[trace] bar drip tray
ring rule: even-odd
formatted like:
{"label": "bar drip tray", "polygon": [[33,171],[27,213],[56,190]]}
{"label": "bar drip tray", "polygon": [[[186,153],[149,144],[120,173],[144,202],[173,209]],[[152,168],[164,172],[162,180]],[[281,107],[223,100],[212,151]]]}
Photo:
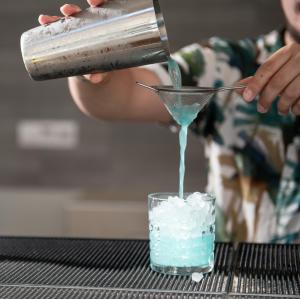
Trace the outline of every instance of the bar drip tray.
{"label": "bar drip tray", "polygon": [[149,262],[148,241],[126,240],[114,240],[15,238],[0,238],[0,298],[11,299],[37,299],[41,298],[62,299],[93,299],[104,298],[169,299],[216,298],[300,298],[300,245],[240,244],[235,250],[232,244],[217,243],[215,253],[215,267],[212,273],[206,275],[200,283],[193,282],[190,277],[183,277],[163,275],[154,272],[149,269]]}

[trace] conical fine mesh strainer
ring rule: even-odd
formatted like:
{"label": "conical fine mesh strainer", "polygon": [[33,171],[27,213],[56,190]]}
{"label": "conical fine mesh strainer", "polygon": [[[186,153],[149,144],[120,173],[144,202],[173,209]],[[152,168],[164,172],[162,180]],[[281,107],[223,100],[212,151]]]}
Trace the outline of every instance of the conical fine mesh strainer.
{"label": "conical fine mesh strainer", "polygon": [[184,87],[177,89],[171,86],[149,86],[143,83],[137,82],[138,85],[148,89],[158,94],[170,113],[179,125],[188,125],[196,118],[198,114],[207,104],[212,97],[217,93],[223,91],[228,91],[240,89],[243,89],[247,86],[241,85],[233,86],[216,88],[202,87]]}

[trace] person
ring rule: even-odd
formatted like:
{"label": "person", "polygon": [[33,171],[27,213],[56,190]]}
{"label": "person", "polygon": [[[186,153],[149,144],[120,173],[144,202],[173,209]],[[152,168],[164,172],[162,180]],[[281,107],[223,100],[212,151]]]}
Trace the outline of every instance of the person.
{"label": "person", "polygon": [[[207,191],[216,194],[216,232],[217,240],[226,241],[277,242],[300,242],[300,234],[300,66],[300,0],[288,1],[280,0],[286,19],[286,27],[254,39],[246,38],[235,42],[213,37],[205,45],[193,44],[185,47],[173,55],[181,68],[183,85],[192,86],[213,86],[232,85],[238,82],[248,86],[239,94],[234,92],[223,92],[215,95],[204,112],[200,113],[191,126],[191,130],[199,136],[205,136],[206,152],[209,162],[209,170]],[[171,84],[165,63],[148,66],[116,71],[105,74],[93,74],[69,78],[69,86],[72,97],[81,111],[90,116],[105,120],[146,121],[172,124],[172,119],[160,100],[156,95],[136,85],[137,80],[150,85]],[[64,16],[73,15],[81,10],[79,6],[67,4],[60,8]],[[40,15],[39,20],[40,24],[46,24],[58,20],[59,16]],[[87,0],[91,6],[100,6],[106,1],[100,0]]]}

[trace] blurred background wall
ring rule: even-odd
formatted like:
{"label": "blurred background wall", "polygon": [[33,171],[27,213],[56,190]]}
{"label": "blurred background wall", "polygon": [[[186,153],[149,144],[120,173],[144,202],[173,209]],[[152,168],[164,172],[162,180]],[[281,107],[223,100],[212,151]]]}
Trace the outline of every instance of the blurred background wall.
{"label": "blurred background wall", "polygon": [[[107,123],[87,118],[79,112],[71,100],[65,79],[37,83],[30,80],[23,65],[19,45],[19,39],[22,32],[37,25],[37,18],[40,13],[56,15],[64,1],[58,0],[3,1],[0,10],[0,64],[1,68],[0,79],[0,234],[34,235],[124,237],[146,237],[147,226],[146,209],[146,197],[149,192],[178,191],[178,154],[177,135],[156,124]],[[246,36],[254,37],[267,32],[283,24],[283,19],[280,9],[279,0],[161,0],[161,6],[164,13],[172,51],[194,41],[201,41],[213,35],[236,39]],[[187,153],[186,191],[202,190],[205,188],[206,166],[203,156],[203,145],[200,139],[190,136]],[[72,1],[80,5],[86,6],[86,1]]]}

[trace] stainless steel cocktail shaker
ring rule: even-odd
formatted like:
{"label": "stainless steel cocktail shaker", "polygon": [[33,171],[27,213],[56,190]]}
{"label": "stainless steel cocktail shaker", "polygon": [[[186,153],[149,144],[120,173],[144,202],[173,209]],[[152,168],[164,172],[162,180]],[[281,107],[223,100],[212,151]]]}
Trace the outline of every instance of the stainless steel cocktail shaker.
{"label": "stainless steel cocktail shaker", "polygon": [[54,23],[38,27],[23,33],[21,40],[21,46],[24,63],[31,78],[35,80],[43,80],[80,75],[96,72],[104,72],[166,61],[169,55],[168,39],[162,14],[157,0],[110,0],[101,7],[89,8],[73,17],[64,18]]}

